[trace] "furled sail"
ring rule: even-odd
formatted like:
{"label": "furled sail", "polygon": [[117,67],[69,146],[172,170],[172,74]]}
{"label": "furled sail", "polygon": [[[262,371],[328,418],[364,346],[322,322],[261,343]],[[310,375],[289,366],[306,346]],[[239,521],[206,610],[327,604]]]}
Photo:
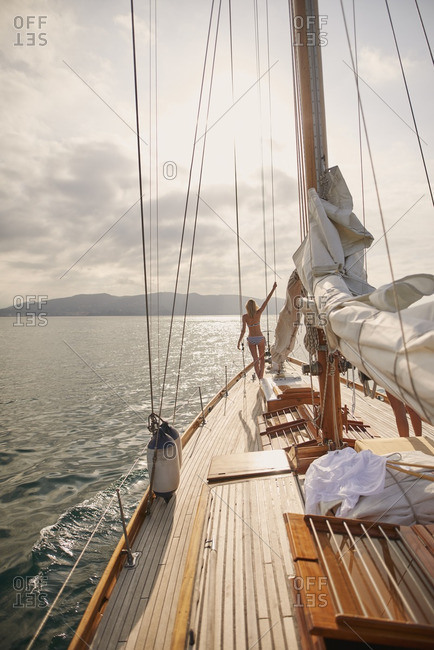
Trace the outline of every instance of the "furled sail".
{"label": "furled sail", "polygon": [[279,369],[293,350],[297,336],[299,323],[297,311],[297,301],[301,293],[301,283],[297,271],[294,271],[288,281],[286,292],[286,301],[279,315],[278,321],[276,326],[274,343],[271,349],[272,362],[274,369]]}
{"label": "furled sail", "polygon": [[[434,276],[427,274],[411,275],[376,290],[367,283],[363,263],[363,251],[374,239],[352,212],[353,202],[339,168],[335,167],[327,171],[325,200],[320,198],[314,189],[309,189],[309,232],[293,258],[305,292],[313,298],[331,349],[337,349],[353,364],[389,392],[413,408],[423,418],[434,425],[434,304],[411,307],[419,298],[434,294]],[[275,353],[282,352],[282,337],[276,336]]]}

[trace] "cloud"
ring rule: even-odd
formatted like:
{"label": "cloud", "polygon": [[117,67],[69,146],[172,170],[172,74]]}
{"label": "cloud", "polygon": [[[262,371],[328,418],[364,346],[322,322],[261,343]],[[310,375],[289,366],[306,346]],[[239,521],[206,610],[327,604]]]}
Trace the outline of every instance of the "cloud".
{"label": "cloud", "polygon": [[[16,0],[0,4],[1,76],[0,117],[2,121],[0,175],[0,271],[3,280],[0,304],[10,305],[15,293],[39,293],[57,297],[85,292],[137,293],[143,289],[143,272],[134,105],[130,20],[116,2],[97,3],[40,1],[37,12],[47,16],[45,47],[14,47],[13,16],[29,14],[27,2]],[[232,100],[228,80],[230,62],[223,41],[218,46],[210,121],[219,120],[207,136],[201,195],[210,207],[200,202],[195,248],[193,289],[200,293],[238,291],[233,154],[236,143],[242,277],[245,293],[261,294],[264,268],[263,217],[267,236],[267,263],[285,278],[292,270],[291,256],[300,241],[292,116],[291,74],[288,68],[288,44],[279,38],[270,41],[270,62],[278,61],[271,74],[273,129],[268,129],[266,92],[263,99],[263,124],[259,122],[257,73],[253,33],[248,34],[241,4],[234,15],[235,97],[252,87],[251,91],[226,114]],[[156,286],[155,273],[159,256],[160,290],[173,290],[179,253],[208,20],[206,5],[195,3],[194,19],[185,22],[186,6],[170,2],[158,7],[158,76],[149,64],[150,35],[147,12],[137,8],[136,23],[139,70],[140,119],[143,138],[153,146],[141,145],[147,254],[151,287]],[[419,168],[407,155],[407,143],[390,132],[397,121],[368,94],[368,120],[384,139],[375,154],[385,181],[396,180],[405,210],[425,190],[410,176],[411,193],[406,196],[404,179]],[[357,127],[355,116],[351,131],[344,128],[354,100],[332,78],[332,111],[327,106],[330,149],[340,154],[332,159],[352,176],[351,190],[358,194]],[[384,37],[364,48],[359,57],[361,75],[376,87],[387,87],[387,98],[395,106],[398,69],[392,49],[384,51]],[[201,151],[197,148],[182,258],[182,283],[188,270]],[[150,70],[158,84],[158,143],[153,139],[149,97]],[[414,75],[420,52],[406,49],[405,67]],[[425,100],[426,119],[420,126],[428,143],[432,125],[429,104]],[[176,163],[177,177],[170,180],[162,175],[165,160]],[[274,197],[271,196],[271,137],[274,156]],[[276,5],[270,16],[286,34]],[[273,217],[277,241],[273,251]]]}
{"label": "cloud", "polygon": [[[135,38],[146,44],[150,41],[151,34],[149,26],[141,17],[135,14],[134,19],[134,24]],[[113,23],[121,27],[125,35],[126,39],[128,39],[128,43],[131,43],[132,33],[132,24],[131,13],[126,14],[119,14],[114,16]]]}
{"label": "cloud", "polygon": [[[361,77],[371,84],[375,84],[379,86],[392,83],[401,78],[401,71],[397,62],[397,56],[387,54],[380,49],[372,46],[365,46],[361,48],[359,62],[359,73]],[[410,72],[418,63],[408,57],[403,57],[402,61],[405,70]]]}

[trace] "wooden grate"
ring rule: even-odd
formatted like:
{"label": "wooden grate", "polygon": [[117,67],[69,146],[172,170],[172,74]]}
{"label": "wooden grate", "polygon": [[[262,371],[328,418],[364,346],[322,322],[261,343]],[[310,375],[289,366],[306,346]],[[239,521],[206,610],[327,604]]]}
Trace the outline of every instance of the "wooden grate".
{"label": "wooden grate", "polygon": [[393,525],[330,517],[285,514],[286,527],[295,564],[294,588],[299,606],[297,613],[303,617],[302,626],[312,635],[396,646],[423,648],[432,647],[434,612],[434,561],[433,526],[398,527]]}

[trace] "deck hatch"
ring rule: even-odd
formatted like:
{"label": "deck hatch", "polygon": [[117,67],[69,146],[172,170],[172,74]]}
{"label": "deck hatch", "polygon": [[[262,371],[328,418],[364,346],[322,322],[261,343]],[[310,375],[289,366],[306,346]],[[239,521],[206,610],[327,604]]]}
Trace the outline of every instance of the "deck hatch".
{"label": "deck hatch", "polygon": [[275,474],[289,473],[291,470],[287,454],[282,450],[270,450],[272,451],[249,452],[245,453],[216,456],[212,458],[208,474],[208,482],[225,481],[234,479],[274,475]]}

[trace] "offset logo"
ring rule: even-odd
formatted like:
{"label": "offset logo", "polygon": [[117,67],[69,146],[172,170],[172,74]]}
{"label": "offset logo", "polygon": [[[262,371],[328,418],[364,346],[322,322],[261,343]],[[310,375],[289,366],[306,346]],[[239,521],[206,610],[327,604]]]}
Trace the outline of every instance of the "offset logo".
{"label": "offset logo", "polygon": [[24,16],[16,15],[13,22],[15,30],[17,30],[14,46],[22,47],[43,46],[47,45],[47,33],[43,30],[47,22],[47,16]]}
{"label": "offset logo", "polygon": [[48,604],[48,594],[42,590],[48,585],[48,581],[46,577],[24,576],[15,576],[13,579],[13,587],[15,594],[15,598],[13,608],[45,608]]}
{"label": "offset logo", "polygon": [[294,19],[295,37],[294,42],[294,46],[303,46],[302,39],[302,30],[307,29],[306,38],[306,45],[310,47],[318,45],[322,47],[328,44],[327,32],[323,31],[323,26],[327,24],[328,20],[328,16],[324,15],[315,16],[311,15],[306,17],[300,16],[295,16]]}
{"label": "offset logo", "polygon": [[[15,327],[32,326],[46,326],[48,322],[47,317],[47,313],[42,311],[44,305],[47,303],[48,298],[47,294],[42,296],[30,295],[24,296],[18,295],[14,297],[13,306],[17,311],[15,321],[12,325]],[[21,310],[25,310],[26,310],[23,315]]]}
{"label": "offset logo", "polygon": [[[318,607],[320,608],[328,606],[328,581],[326,576],[307,576],[304,578],[296,575],[293,579],[294,588],[296,589],[296,598],[294,604],[295,607],[304,607],[308,608],[313,607]],[[304,603],[300,593],[304,592]]]}
{"label": "offset logo", "polygon": [[164,163],[163,168],[163,175],[166,180],[172,180],[176,178],[177,174],[177,166],[175,162],[171,161],[168,161]]}

